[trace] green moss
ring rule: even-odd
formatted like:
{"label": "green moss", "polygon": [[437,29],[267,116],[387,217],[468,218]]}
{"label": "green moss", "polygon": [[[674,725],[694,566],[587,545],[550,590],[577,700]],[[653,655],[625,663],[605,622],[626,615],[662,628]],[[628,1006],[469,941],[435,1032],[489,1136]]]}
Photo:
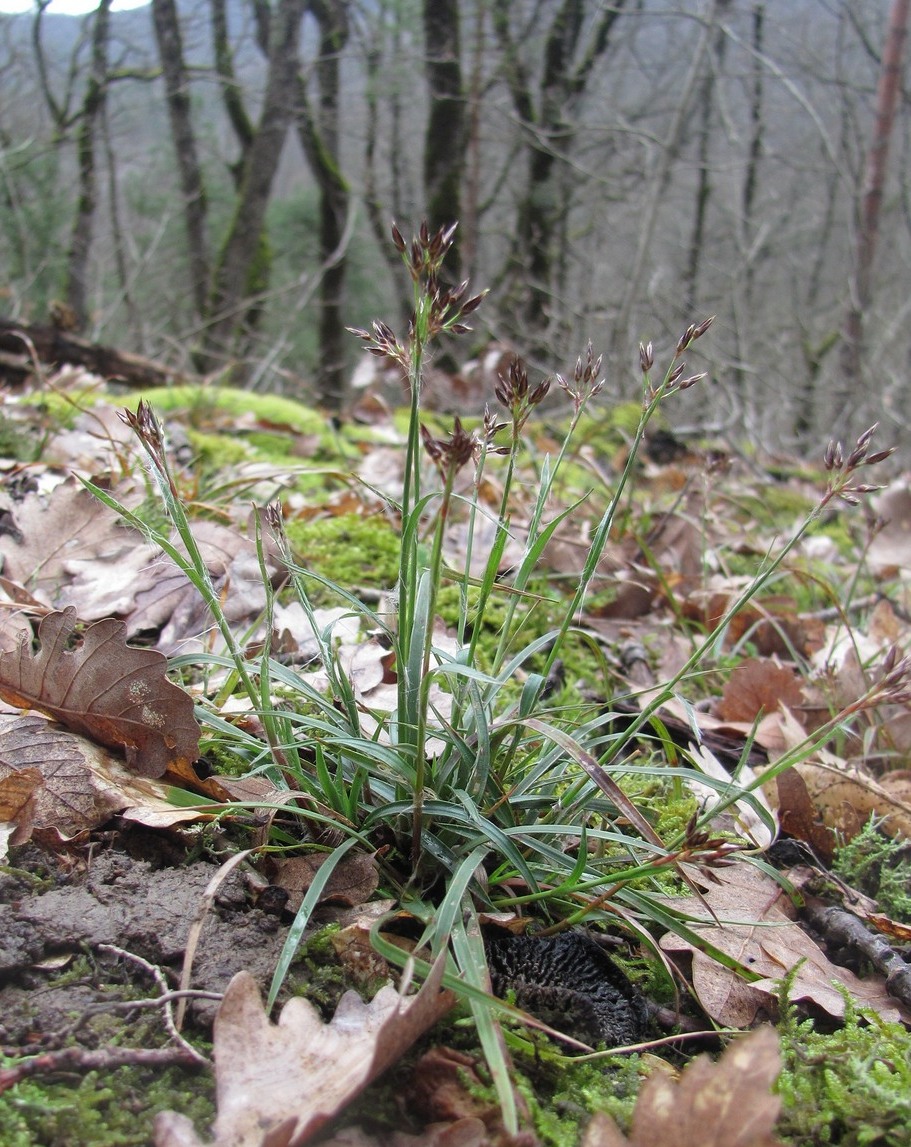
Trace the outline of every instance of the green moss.
{"label": "green moss", "polygon": [[[259,420],[285,426],[299,434],[322,435],[326,430],[326,419],[321,413],[292,399],[280,396],[258,394],[232,387],[179,385],[171,387],[152,388],[141,395],[159,412],[188,411],[192,422],[194,413],[200,418],[207,411],[217,410],[230,417],[251,414]],[[122,404],[122,396],[117,400]]]}
{"label": "green moss", "polygon": [[769,485],[763,487],[761,493],[754,495],[743,494],[737,498],[737,505],[745,511],[748,519],[760,525],[789,529],[795,520],[801,520],[807,517],[815,505],[815,501],[802,492],[785,485]]}
{"label": "green moss", "polygon": [[27,425],[16,420],[0,411],[0,457],[25,462],[31,462],[35,460],[40,450],[40,443],[35,440],[36,436],[34,429],[30,431]]}
{"label": "green moss", "polygon": [[[0,1096],[0,1138],[5,1147],[143,1147],[151,1141],[152,1120],[159,1110],[174,1110],[186,1115],[202,1130],[214,1118],[214,1086],[209,1072],[191,1073],[174,1067],[155,1072],[137,1067],[123,1067],[105,1072],[90,1072],[79,1080],[26,1080]],[[4,1067],[14,1061],[0,1060]]]}
{"label": "green moss", "polygon": [[798,1023],[795,1009],[786,1006],[780,1027],[784,1068],[776,1086],[784,1104],[776,1133],[786,1142],[798,1147],[821,1147],[834,1143],[844,1147],[904,1147],[908,1141],[908,1130],[911,1125],[911,1046],[904,1025],[884,1022],[875,1015],[861,1017],[846,994],[846,1017],[843,1029],[829,1034],[817,1032],[809,1019]]}
{"label": "green moss", "polygon": [[355,990],[366,999],[371,999],[387,981],[387,975],[375,977],[368,976],[360,982],[340,960],[333,943],[333,938],[340,930],[338,925],[330,924],[309,937],[299,950],[292,967],[286,986],[292,995],[304,997],[318,1009],[326,1023],[331,1020],[342,997],[346,991]]}
{"label": "green moss", "polygon": [[197,464],[205,471],[216,471],[223,467],[237,465],[250,459],[252,451],[245,442],[227,434],[222,435],[206,433],[187,427],[187,436],[194,453]]}
{"label": "green moss", "polygon": [[907,841],[890,839],[878,830],[875,819],[871,818],[858,835],[837,850],[833,864],[833,871],[855,888],[876,900],[882,912],[901,922],[911,923],[911,861]]}
{"label": "green moss", "polygon": [[[298,562],[304,569],[329,579],[344,589],[360,587],[390,588],[394,585],[398,574],[400,541],[397,533],[382,515],[366,517],[350,514],[287,523],[286,532]],[[308,588],[315,603],[331,600],[331,592],[314,582]]]}
{"label": "green moss", "polygon": [[575,1062],[571,1059],[550,1055],[538,1048],[535,1061],[525,1057],[517,1057],[518,1085],[528,1104],[535,1128],[542,1142],[553,1147],[576,1147],[589,1117],[597,1111],[607,1111],[625,1130],[629,1125],[641,1080],[639,1056],[617,1056],[595,1061]]}

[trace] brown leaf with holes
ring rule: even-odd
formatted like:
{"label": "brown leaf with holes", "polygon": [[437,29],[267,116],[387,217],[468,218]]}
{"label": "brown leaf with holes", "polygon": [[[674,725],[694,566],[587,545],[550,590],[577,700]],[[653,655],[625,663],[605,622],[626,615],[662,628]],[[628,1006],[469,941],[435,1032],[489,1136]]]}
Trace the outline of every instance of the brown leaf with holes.
{"label": "brown leaf with holes", "polygon": [[[327,883],[320,901],[341,904],[349,907],[367,902],[379,884],[378,868],[374,856],[363,852],[353,852],[336,866]],[[320,853],[280,859],[268,858],[265,868],[271,883],[288,892],[288,910],[296,912],[328,854]]]}
{"label": "brown leaf with holes", "polygon": [[624,1137],[611,1117],[603,1112],[596,1113],[588,1126],[580,1147],[713,1147],[781,1147],[781,1141],[773,1134],[781,1100],[770,1091],[781,1069],[778,1039],[772,1027],[761,1027],[743,1039],[732,1043],[716,1063],[704,1054],[688,1064],[677,1081],[664,1071],[653,1073],[642,1085],[633,1114],[630,1137]]}
{"label": "brown leaf with holes", "polygon": [[41,622],[38,630],[39,649],[35,652],[23,640],[16,649],[0,652],[0,696],[10,704],[46,713],[68,728],[106,746],[124,750],[129,766],[144,777],[160,777],[174,761],[192,761],[198,754],[199,730],[191,697],[166,678],[166,657],[155,651],[126,645],[124,624],[109,618],[86,627],[78,647],[69,649],[76,630],[76,612],[72,608],[47,615]]}
{"label": "brown leaf with holes", "polygon": [[174,806],[169,799],[171,787],[133,773],[105,748],[38,715],[0,714],[0,862],[9,848],[34,840],[51,850],[92,830],[119,813],[139,823],[165,827],[207,815],[192,808]]}
{"label": "brown leaf with holes", "polygon": [[[452,993],[439,990],[445,957],[438,960],[426,982],[416,996],[403,998],[390,986],[383,987],[368,1005],[352,990],[344,995],[330,1024],[324,1024],[314,1006],[301,997],[291,999],[284,1007],[276,1025],[265,1014],[256,980],[247,972],[240,972],[232,979],[215,1017],[214,1036],[217,1110],[212,1147],[298,1147],[312,1138],[376,1077],[393,1064],[455,1002]],[[188,1119],[173,1112],[162,1112],[155,1121],[155,1147],[202,1147]]]}

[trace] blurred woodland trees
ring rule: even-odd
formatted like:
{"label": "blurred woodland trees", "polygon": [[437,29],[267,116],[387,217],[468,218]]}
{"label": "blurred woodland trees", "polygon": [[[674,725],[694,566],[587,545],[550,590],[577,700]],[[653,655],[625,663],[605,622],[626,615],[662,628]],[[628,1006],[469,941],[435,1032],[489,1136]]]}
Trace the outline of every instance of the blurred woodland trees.
{"label": "blurred woodland trees", "polygon": [[388,237],[392,218],[407,232],[426,216],[433,225],[461,220],[450,276],[493,291],[476,318],[476,339],[452,350],[465,357],[491,337],[515,345],[541,370],[566,369],[589,338],[605,353],[611,398],[635,399],[638,340],[671,347],[686,323],[719,315],[697,365],[711,376],[677,411],[682,424],[783,446],[853,432],[880,418],[891,441],[911,437],[905,425],[911,345],[911,119],[905,50],[909,0],[588,0],[152,0],[147,8],[112,13],[110,0],[85,17],[56,16],[45,0],[30,14],[0,17],[0,252],[4,317],[40,323],[62,301],[85,336],[256,388],[298,393],[340,408],[361,351],[343,328],[380,318],[399,323],[410,307],[406,281]]}

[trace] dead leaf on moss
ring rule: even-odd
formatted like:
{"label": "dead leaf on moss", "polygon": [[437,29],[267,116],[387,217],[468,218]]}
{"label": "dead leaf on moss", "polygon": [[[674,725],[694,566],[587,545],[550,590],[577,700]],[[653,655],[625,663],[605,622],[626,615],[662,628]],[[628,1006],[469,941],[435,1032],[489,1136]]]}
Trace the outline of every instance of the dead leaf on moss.
{"label": "dead leaf on moss", "polygon": [[782,1101],[770,1091],[782,1067],[777,1036],[771,1027],[763,1027],[730,1045],[717,1063],[704,1054],[687,1065],[676,1082],[667,1072],[655,1072],[644,1081],[633,1113],[630,1137],[624,1136],[610,1116],[603,1112],[595,1113],[582,1140],[582,1147],[755,1147],[782,1147],[773,1131]]}
{"label": "dead leaf on moss", "polygon": [[[342,997],[332,1021],[324,1025],[312,1003],[296,997],[285,1005],[276,1025],[269,1021],[255,979],[244,971],[231,980],[217,1013],[214,1028],[217,1110],[212,1147],[299,1147],[313,1137],[370,1082],[389,1067],[453,1005],[452,993],[439,991],[445,960],[441,958],[416,996],[403,998],[390,986],[383,988],[368,1005],[350,990]],[[155,1121],[155,1147],[203,1147],[188,1119],[173,1112],[162,1112]]]}
{"label": "dead leaf on moss", "polygon": [[71,608],[45,616],[38,629],[39,650],[33,651],[24,640],[15,650],[0,651],[0,695],[8,703],[48,714],[73,731],[109,747],[124,749],[129,765],[144,777],[161,776],[173,760],[192,761],[198,754],[199,730],[191,697],[166,678],[166,657],[153,650],[126,646],[124,624],[109,618],[86,627],[78,648],[68,648],[76,632],[76,611]]}
{"label": "dead leaf on moss", "polygon": [[[846,988],[860,1005],[874,1009],[887,1021],[909,1019],[911,1015],[888,994],[882,976],[861,980],[848,969],[834,965],[805,931],[794,921],[796,910],[779,884],[750,864],[736,863],[713,872],[714,883],[701,900],[695,896],[670,900],[666,903],[696,919],[688,924],[695,933],[760,977],[750,983],[675,934],[668,933],[659,941],[663,951],[692,953],[694,989],[704,1010],[723,1026],[742,1028],[775,1013],[779,983],[800,962],[789,994],[794,1001],[809,1000],[830,1015],[841,1018],[846,1007],[838,984]],[[719,924],[710,915],[714,912]]]}

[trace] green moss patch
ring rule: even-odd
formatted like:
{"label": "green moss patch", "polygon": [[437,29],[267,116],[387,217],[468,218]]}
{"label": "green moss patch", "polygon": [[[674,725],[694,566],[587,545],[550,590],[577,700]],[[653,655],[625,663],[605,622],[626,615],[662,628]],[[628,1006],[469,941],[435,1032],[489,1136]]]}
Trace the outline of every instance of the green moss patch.
{"label": "green moss patch", "polygon": [[[399,535],[385,517],[378,515],[366,517],[350,513],[336,516],[287,523],[286,532],[298,562],[305,569],[329,580],[347,590],[363,587],[385,589],[394,585],[399,572]],[[315,602],[324,602],[332,597],[331,591],[314,582],[307,588]]]}
{"label": "green moss patch", "polygon": [[[150,1141],[150,1130],[155,1114],[164,1110],[173,1110],[188,1116],[200,1130],[214,1119],[214,1084],[210,1073],[201,1071],[196,1073],[176,1068],[155,1071],[134,1067],[123,1067],[102,1073],[92,1071],[80,1079],[25,1080],[0,1097],[0,1140],[6,1147],[145,1147]],[[0,1059],[0,1064],[8,1067],[11,1061]]]}

